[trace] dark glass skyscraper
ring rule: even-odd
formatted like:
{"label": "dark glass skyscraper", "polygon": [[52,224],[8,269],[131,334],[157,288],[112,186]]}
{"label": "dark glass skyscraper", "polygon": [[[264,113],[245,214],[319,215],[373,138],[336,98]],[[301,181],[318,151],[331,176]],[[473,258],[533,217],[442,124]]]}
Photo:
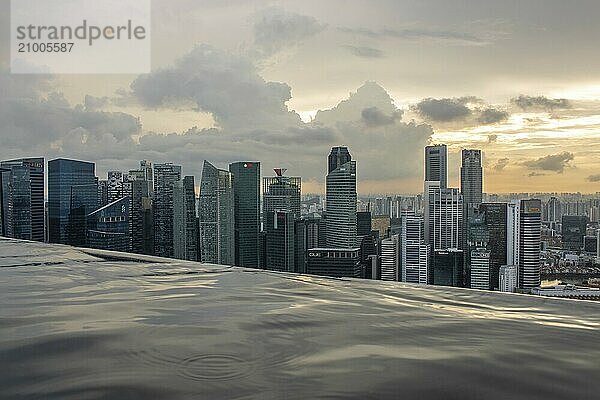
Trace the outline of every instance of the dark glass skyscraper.
{"label": "dark glass skyscraper", "polygon": [[345,164],[351,161],[351,156],[347,147],[333,147],[328,157],[328,174]]}
{"label": "dark glass skyscraper", "polygon": [[235,249],[234,194],[233,190],[234,178],[231,172],[217,168],[208,161],[204,161],[201,183],[199,205],[200,236],[201,246],[201,257],[203,262],[233,265],[235,261]]}
{"label": "dark glass skyscraper", "polygon": [[264,257],[266,269],[272,270],[292,272],[296,271],[295,260],[296,262],[295,252],[298,245],[295,233],[295,220],[300,219],[301,178],[284,176],[285,169],[275,168],[276,177],[263,177],[263,215],[264,221],[265,253]]}
{"label": "dark glass skyscraper", "polygon": [[229,171],[234,175],[234,209],[235,231],[235,265],[240,266],[255,268],[259,267],[259,245],[260,223],[260,181],[261,175],[260,162],[237,162],[229,165]]}
{"label": "dark glass skyscraper", "polygon": [[589,220],[588,216],[562,215],[562,247],[564,250],[575,251],[580,251],[583,247],[583,239],[586,234],[586,230]]}
{"label": "dark glass skyscraper", "polygon": [[44,219],[44,158],[26,158],[0,162],[0,168],[4,169],[1,185],[5,186],[3,193],[0,214],[2,214],[5,225],[5,235],[12,237],[43,242],[45,236]]}
{"label": "dark glass skyscraper", "polygon": [[180,259],[195,261],[199,261],[198,252],[198,227],[196,215],[196,202],[194,176],[185,176],[182,180],[175,182],[173,191],[174,201],[174,215],[173,219],[174,241],[174,257]]}
{"label": "dark glass skyscraper", "polygon": [[154,200],[153,204],[154,242],[154,254],[165,257],[173,257],[174,253],[173,242],[173,187],[176,181],[181,180],[181,166],[169,163],[157,164],[154,167]]}
{"label": "dark glass skyscraper", "polygon": [[440,188],[444,189],[447,188],[447,146],[443,144],[439,145],[427,146],[425,148],[425,181],[436,181],[440,182]]}
{"label": "dark glass skyscraper", "polygon": [[98,197],[94,163],[67,159],[56,159],[48,162],[48,203],[49,243],[61,243],[81,246],[86,244],[86,218],[88,214],[96,210]]}
{"label": "dark glass skyscraper", "polygon": [[129,251],[130,247],[130,225],[129,221],[130,197],[122,197],[94,211],[87,216],[87,241],[86,245],[93,248],[117,251]]}

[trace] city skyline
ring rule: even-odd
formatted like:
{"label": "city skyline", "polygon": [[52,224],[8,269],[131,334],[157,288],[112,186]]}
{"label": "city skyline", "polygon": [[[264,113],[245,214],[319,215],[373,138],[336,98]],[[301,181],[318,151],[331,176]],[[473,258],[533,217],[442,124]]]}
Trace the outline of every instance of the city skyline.
{"label": "city skyline", "polygon": [[[600,156],[593,148],[600,131],[600,79],[595,51],[580,52],[595,45],[590,39],[597,28],[588,16],[597,15],[600,5],[593,3],[568,8],[558,1],[545,2],[543,7],[511,2],[496,4],[488,1],[450,6],[448,2],[434,1],[409,7],[399,2],[381,2],[376,8],[357,2],[351,7],[284,2],[275,7],[261,1],[236,4],[223,3],[206,5],[181,0],[165,5],[155,1],[154,38],[152,73],[140,75],[34,76],[8,74],[8,48],[0,43],[0,136],[3,143],[0,159],[9,159],[18,154],[37,156],[44,152],[47,159],[66,157],[96,161],[102,176],[106,164],[122,170],[141,159],[189,165],[188,174],[200,177],[201,160],[210,159],[221,168],[236,160],[261,160],[266,170],[285,165],[293,174],[302,171],[306,192],[325,192],[320,155],[324,148],[342,144],[352,148],[354,158],[361,161],[359,193],[415,193],[420,190],[422,154],[416,151],[430,143],[446,143],[452,165],[463,148],[481,148],[488,172],[487,192],[595,192],[600,190]],[[459,170],[449,169],[449,186],[459,179]],[[0,23],[8,27],[8,12],[1,12]],[[550,42],[560,49],[560,57],[547,47]],[[0,9],[7,9],[8,1],[1,1]],[[173,15],[186,15],[175,21]],[[176,23],[178,31],[168,28]]]}

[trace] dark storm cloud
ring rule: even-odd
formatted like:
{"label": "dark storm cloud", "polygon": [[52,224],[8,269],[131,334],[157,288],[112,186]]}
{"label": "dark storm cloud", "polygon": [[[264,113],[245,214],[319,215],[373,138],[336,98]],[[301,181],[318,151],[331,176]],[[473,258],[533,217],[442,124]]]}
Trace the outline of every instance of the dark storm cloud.
{"label": "dark storm cloud", "polygon": [[466,105],[469,101],[470,98],[441,98],[443,99],[426,98],[416,104],[413,108],[425,119],[438,122],[447,122],[466,118],[472,114],[472,110]]}
{"label": "dark storm cloud", "polygon": [[386,28],[379,30],[374,30],[362,28],[356,28],[340,27],[339,30],[343,32],[362,36],[376,39],[387,38],[394,38],[408,40],[427,40],[440,41],[457,44],[478,45],[486,44],[487,41],[475,35],[469,33],[447,30],[425,29],[414,28],[408,29],[392,29]]}
{"label": "dark storm cloud", "polygon": [[270,7],[257,14],[254,24],[254,43],[257,49],[262,55],[267,56],[274,54],[285,48],[297,45],[314,36],[325,29],[326,25],[321,23],[313,17],[285,11],[276,7]]}
{"label": "dark storm cloud", "polygon": [[382,51],[376,48],[365,46],[344,45],[343,47],[349,50],[353,54],[358,57],[365,58],[381,58],[385,57],[385,53]]}
{"label": "dark storm cloud", "polygon": [[362,120],[366,126],[373,127],[383,126],[388,125],[394,124],[396,121],[401,119],[403,114],[401,110],[396,111],[390,115],[386,114],[380,110],[376,107],[370,107],[362,110],[361,115]]}
{"label": "dark storm cloud", "polygon": [[570,162],[574,159],[574,154],[570,152],[564,152],[550,155],[539,158],[534,160],[523,162],[523,166],[524,165],[531,169],[538,170],[551,171],[559,173],[563,173],[565,169],[570,166]]}
{"label": "dark storm cloud", "polygon": [[491,107],[489,107],[480,111],[480,113],[477,119],[479,123],[486,125],[492,124],[504,121],[510,116],[508,112]]}
{"label": "dark storm cloud", "polygon": [[587,177],[587,181],[592,182],[600,182],[600,174],[595,174]]}
{"label": "dark storm cloud", "polygon": [[550,98],[543,96],[535,96],[521,95],[517,97],[512,99],[511,98],[511,102],[523,110],[540,110],[551,111],[557,109],[566,109],[571,107],[571,103],[568,99],[560,98]]}

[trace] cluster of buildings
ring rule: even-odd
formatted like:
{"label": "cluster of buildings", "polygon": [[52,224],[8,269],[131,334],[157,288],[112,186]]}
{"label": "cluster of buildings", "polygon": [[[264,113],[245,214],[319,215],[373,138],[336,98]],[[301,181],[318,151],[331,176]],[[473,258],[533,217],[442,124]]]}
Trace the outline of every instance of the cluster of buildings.
{"label": "cluster of buildings", "polygon": [[233,162],[226,171],[204,160],[198,194],[194,176],[184,176],[180,165],[142,161],[138,168],[127,171],[109,171],[105,180],[96,176],[94,163],[67,159],[50,160],[47,165],[47,202],[44,197],[45,163],[42,157],[0,162],[0,235],[24,239],[154,255],[219,264],[338,277],[349,277],[505,291],[529,291],[540,286],[543,248],[553,246],[545,238],[560,237],[563,249],[592,249],[592,232],[597,256],[600,252],[600,229],[590,231],[589,216],[562,211],[555,197],[484,201],[481,150],[466,149],[461,152],[460,188],[448,187],[448,150],[444,144],[425,147],[425,176],[423,193],[413,196],[401,196],[364,200],[357,197],[357,164],[347,147],[333,147],[327,158],[326,189],[324,203],[317,196],[302,202],[302,178],[286,175],[286,168],[275,168],[273,176],[262,177],[260,161]]}

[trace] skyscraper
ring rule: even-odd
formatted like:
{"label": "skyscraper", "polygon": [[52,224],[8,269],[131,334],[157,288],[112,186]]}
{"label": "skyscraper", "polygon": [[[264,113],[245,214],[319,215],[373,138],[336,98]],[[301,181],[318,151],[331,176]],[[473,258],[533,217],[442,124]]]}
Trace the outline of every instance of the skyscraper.
{"label": "skyscraper", "polygon": [[174,253],[175,258],[193,261],[198,261],[198,228],[196,214],[196,202],[194,176],[185,176],[183,179],[174,183],[173,192],[173,231]]}
{"label": "skyscraper", "polygon": [[154,254],[165,257],[173,257],[174,253],[173,242],[173,187],[176,181],[181,180],[181,166],[170,163],[155,164],[154,169],[154,199],[153,203],[154,243]]}
{"label": "skyscraper", "polygon": [[94,163],[67,159],[56,159],[48,162],[48,227],[49,242],[82,246],[86,244],[86,216],[96,209],[98,197]]}
{"label": "skyscraper", "polygon": [[458,248],[461,246],[463,215],[463,203],[462,196],[456,188],[440,188],[434,187],[429,191],[427,220],[428,228],[428,243],[431,247],[431,251],[453,248]]}
{"label": "skyscraper", "polygon": [[0,203],[1,212],[5,225],[5,235],[16,238],[38,241],[44,242],[44,178],[44,158],[25,158],[0,162],[0,168],[4,169],[1,185],[5,187]]}
{"label": "skyscraper", "polygon": [[563,215],[562,218],[562,247],[564,250],[575,251],[580,251],[583,247],[583,239],[586,234],[586,230],[589,220],[587,216]]}
{"label": "skyscraper", "polygon": [[259,244],[260,222],[260,183],[261,175],[260,162],[237,162],[229,165],[229,170],[234,176],[234,193],[235,247],[235,265],[244,267],[257,268],[259,265]]}
{"label": "skyscraper", "polygon": [[470,251],[470,287],[473,289],[490,290],[491,285],[490,262],[490,251],[485,248],[478,248]]}
{"label": "skyscraper", "polygon": [[388,281],[399,281],[399,251],[400,241],[398,235],[392,235],[391,237],[382,240],[380,246],[380,258],[381,280]]}
{"label": "skyscraper", "polygon": [[140,254],[154,254],[154,228],[153,217],[152,200],[150,196],[150,182],[146,180],[144,176],[131,182],[132,186],[130,223],[131,229],[131,251]]}
{"label": "skyscraper", "polygon": [[94,248],[125,252],[130,250],[130,224],[129,222],[130,198],[127,196],[116,200],[90,213],[86,216],[87,220],[86,233],[87,241],[86,246]]}
{"label": "skyscraper", "polygon": [[284,175],[286,170],[282,168],[275,168],[276,177],[263,177],[263,209],[265,244],[265,269],[292,272],[297,270],[295,263],[297,257],[295,253],[298,247],[295,232],[295,221],[300,218],[301,177],[289,177]]}
{"label": "skyscraper", "polygon": [[507,265],[512,265],[519,266],[519,248],[521,230],[520,229],[520,201],[513,201],[507,204],[507,245],[506,249],[507,253]]}
{"label": "skyscraper", "polygon": [[540,285],[540,255],[541,233],[541,201],[538,199],[530,199],[528,200],[521,200],[520,205],[520,226],[519,249],[519,287],[523,289],[530,289]]}
{"label": "skyscraper", "polygon": [[481,150],[463,149],[462,151],[461,180],[461,192],[463,196],[463,201],[465,205],[474,204],[479,204],[482,202],[483,184],[483,174],[481,154]]}
{"label": "skyscraper", "polygon": [[513,265],[504,265],[500,267],[499,274],[499,290],[503,292],[514,292],[517,286],[517,267]]}
{"label": "skyscraper", "polygon": [[199,209],[201,256],[203,262],[231,265],[235,264],[235,248],[234,195],[234,175],[230,172],[216,167],[208,161],[204,161],[200,190]]}
{"label": "skyscraper", "polygon": [[334,147],[329,157],[329,168],[336,166],[336,169],[330,169],[326,179],[326,235],[327,247],[332,248],[353,248],[357,246],[357,225],[356,208],[357,198],[356,175],[356,161],[349,160],[350,156],[347,148]]}
{"label": "skyscraper", "polygon": [[464,276],[463,267],[464,269],[463,251],[458,249],[447,249],[443,250],[435,250],[433,253],[433,258],[432,262],[433,266],[431,269],[430,283],[437,285],[460,287],[464,287]]}
{"label": "skyscraper", "polygon": [[436,181],[440,182],[440,187],[443,189],[447,187],[447,146],[443,144],[439,145],[427,146],[425,148],[425,181]]}
{"label": "skyscraper", "polygon": [[327,172],[328,174],[337,169],[348,162],[352,160],[351,156],[347,147],[333,147],[328,157],[328,168]]}
{"label": "skyscraper", "polygon": [[429,246],[425,244],[424,231],[424,222],[422,217],[411,215],[405,215],[401,217],[400,251],[401,279],[404,282],[426,284],[429,282],[429,266],[430,254]]}

